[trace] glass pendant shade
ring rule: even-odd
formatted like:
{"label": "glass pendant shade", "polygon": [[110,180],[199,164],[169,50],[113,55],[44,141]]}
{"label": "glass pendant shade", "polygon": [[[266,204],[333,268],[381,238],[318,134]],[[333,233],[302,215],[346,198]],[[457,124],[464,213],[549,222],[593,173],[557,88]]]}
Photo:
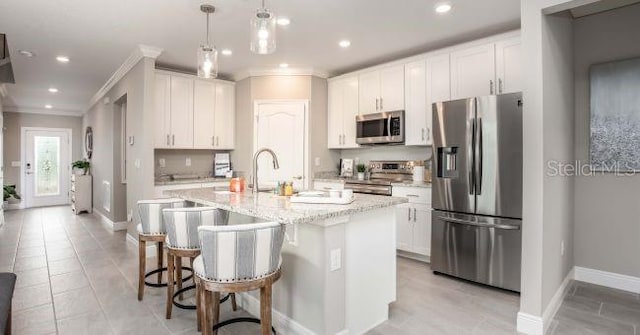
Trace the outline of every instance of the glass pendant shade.
{"label": "glass pendant shade", "polygon": [[250,22],[251,28],[251,41],[250,50],[255,53],[260,54],[272,54],[276,49],[276,19],[274,14],[269,12],[266,8],[260,8]]}
{"label": "glass pendant shade", "polygon": [[207,79],[214,78],[218,77],[218,53],[217,49],[213,46],[201,45],[198,49],[197,55],[198,61],[197,73],[198,77]]}

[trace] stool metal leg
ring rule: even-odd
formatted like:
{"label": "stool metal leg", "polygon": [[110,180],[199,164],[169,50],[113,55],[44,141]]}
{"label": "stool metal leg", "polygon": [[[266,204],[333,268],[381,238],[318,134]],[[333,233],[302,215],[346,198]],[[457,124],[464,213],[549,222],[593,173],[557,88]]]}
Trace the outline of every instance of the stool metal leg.
{"label": "stool metal leg", "polygon": [[143,239],[139,239],[139,272],[138,295],[138,300],[140,301],[143,299],[145,282],[146,259],[146,243]]}

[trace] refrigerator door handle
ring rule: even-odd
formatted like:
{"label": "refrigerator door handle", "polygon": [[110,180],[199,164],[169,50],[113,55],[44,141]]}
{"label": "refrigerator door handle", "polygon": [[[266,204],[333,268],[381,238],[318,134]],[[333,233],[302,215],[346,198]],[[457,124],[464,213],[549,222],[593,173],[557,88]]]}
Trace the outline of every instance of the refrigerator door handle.
{"label": "refrigerator door handle", "polygon": [[443,217],[441,216],[437,218],[443,221],[451,223],[460,224],[479,227],[488,228],[493,228],[505,230],[520,230],[520,226],[515,225],[497,224],[493,224],[478,222],[471,221],[460,219],[448,217]]}
{"label": "refrigerator door handle", "polygon": [[475,158],[474,156],[475,164],[475,194],[479,196],[482,192],[482,182],[483,168],[482,170],[483,162],[483,146],[482,148],[483,140],[483,131],[482,118],[483,117],[479,116],[476,121],[475,142]]}
{"label": "refrigerator door handle", "polygon": [[475,167],[474,158],[475,130],[476,117],[475,114],[476,103],[475,99],[470,99],[469,104],[467,108],[467,146],[467,173],[469,193],[471,195],[475,195],[474,165]]}

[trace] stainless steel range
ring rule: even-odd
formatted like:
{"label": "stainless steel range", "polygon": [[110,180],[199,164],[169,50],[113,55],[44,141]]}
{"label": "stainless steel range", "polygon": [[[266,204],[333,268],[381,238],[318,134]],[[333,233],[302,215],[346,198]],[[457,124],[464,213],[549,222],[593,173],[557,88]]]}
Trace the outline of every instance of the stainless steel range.
{"label": "stainless steel range", "polygon": [[383,195],[391,196],[392,192],[392,188],[391,183],[396,182],[408,182],[412,181],[412,176],[413,166],[419,163],[415,161],[369,161],[369,167],[370,175],[368,179],[362,180],[349,179],[345,181],[345,187],[352,190],[357,193],[361,193]]}

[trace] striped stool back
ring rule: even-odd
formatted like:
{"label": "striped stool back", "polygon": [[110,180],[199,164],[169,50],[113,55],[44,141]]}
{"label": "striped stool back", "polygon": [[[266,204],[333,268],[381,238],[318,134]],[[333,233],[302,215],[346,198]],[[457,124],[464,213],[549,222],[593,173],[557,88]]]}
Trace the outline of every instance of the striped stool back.
{"label": "striped stool back", "polygon": [[198,233],[198,226],[226,225],[228,220],[228,212],[212,207],[192,207],[190,208],[171,208],[163,209],[163,214],[164,222],[167,233],[168,246],[177,249],[185,249],[196,250],[200,249]]}
{"label": "striped stool back", "polygon": [[285,226],[276,222],[224,226],[202,226],[198,228],[201,250],[201,256],[195,260],[200,259],[203,264],[194,264],[194,269],[200,277],[217,282],[239,282],[259,279],[275,272],[280,268],[280,257],[285,231]]}
{"label": "striped stool back", "polygon": [[139,233],[147,235],[159,235],[166,234],[166,230],[163,221],[162,214],[162,210],[166,208],[179,208],[186,207],[185,201],[181,199],[158,199],[156,200],[144,200],[138,201],[138,207],[141,223],[138,227]]}

